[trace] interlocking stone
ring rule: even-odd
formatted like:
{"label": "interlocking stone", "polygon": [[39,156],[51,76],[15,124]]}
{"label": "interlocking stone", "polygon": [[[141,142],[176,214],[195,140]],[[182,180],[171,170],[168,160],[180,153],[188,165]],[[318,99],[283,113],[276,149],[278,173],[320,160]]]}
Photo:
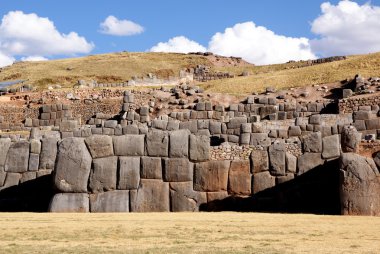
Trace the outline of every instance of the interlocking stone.
{"label": "interlocking stone", "polygon": [[137,190],[130,191],[130,206],[132,212],[170,212],[169,189],[169,183],[165,182],[161,180],[141,179],[140,185]]}
{"label": "interlocking stone", "polygon": [[17,141],[19,142],[12,143],[9,148],[8,151],[6,158],[5,165],[5,171],[15,173],[19,173],[26,172],[28,169],[29,153],[29,148],[30,146],[28,142],[24,141]]}
{"label": "interlocking stone", "polygon": [[74,213],[78,213],[89,212],[89,195],[85,193],[61,193],[55,195],[50,203],[49,212]]}
{"label": "interlocking stone", "polygon": [[91,154],[93,159],[112,156],[114,155],[114,152],[112,138],[111,136],[101,135],[93,135],[85,139],[86,144]]}
{"label": "interlocking stone", "polygon": [[189,162],[189,160],[185,158],[165,158],[164,160],[163,158],[164,172],[164,181],[169,182],[181,182],[192,181],[193,179],[193,164]]}
{"label": "interlocking stone", "polygon": [[250,195],[251,193],[251,181],[250,164],[249,160],[242,160],[240,161],[232,161],[231,164],[229,172],[228,188],[228,192],[231,194],[240,195]]}
{"label": "interlocking stone", "polygon": [[92,192],[94,193],[106,191],[115,190],[116,188],[117,172],[117,162],[118,158],[115,156],[111,156],[113,157],[108,157],[93,159],[93,169],[91,170],[89,186]]}
{"label": "interlocking stone", "polygon": [[119,157],[119,176],[118,189],[126,190],[137,189],[139,185],[140,179],[140,157]]}
{"label": "interlocking stone", "polygon": [[102,193],[92,194],[90,196],[90,208],[91,212],[105,213],[122,212],[129,212],[129,191],[127,190],[119,190],[115,191],[110,191]]}
{"label": "interlocking stone", "polygon": [[189,139],[190,131],[185,129],[181,130],[179,130],[170,132],[169,136],[170,140],[169,156],[175,158],[177,158],[188,157],[189,151]]}
{"label": "interlocking stone", "polygon": [[194,179],[194,190],[199,191],[218,191],[227,190],[228,176],[229,169],[230,165],[230,161],[212,161],[197,163],[195,168]]}

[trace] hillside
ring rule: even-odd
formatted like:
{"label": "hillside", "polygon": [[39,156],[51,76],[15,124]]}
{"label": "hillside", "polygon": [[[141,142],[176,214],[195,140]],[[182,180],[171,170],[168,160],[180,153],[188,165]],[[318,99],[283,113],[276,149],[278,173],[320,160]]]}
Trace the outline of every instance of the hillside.
{"label": "hillside", "polygon": [[[163,53],[137,53],[121,52],[119,53],[93,55],[79,58],[75,58],[36,62],[19,62],[2,69],[0,73],[0,81],[27,79],[32,84],[40,88],[43,88],[50,84],[60,84],[64,86],[71,86],[80,79],[89,80],[95,80],[101,83],[112,83],[121,82],[129,80],[134,76],[143,76],[150,72],[161,78],[167,78],[170,76],[178,76],[180,70],[185,68],[194,67],[199,64],[213,67],[215,62],[212,56],[208,57],[203,55],[189,54]],[[225,57],[222,66],[237,65],[233,60],[229,61]],[[249,66],[251,65],[241,60],[239,66]]]}
{"label": "hillside", "polygon": [[[233,79],[226,79],[222,81],[210,81],[202,86],[209,92],[216,92],[236,94],[245,94],[255,92],[262,92],[265,87],[274,87],[280,89],[309,86],[317,84],[325,84],[337,82],[347,79],[351,79],[358,73],[365,77],[380,76],[380,53],[374,53],[374,54],[350,56],[345,60],[327,63],[304,67],[302,67],[302,63],[292,63],[273,65],[261,66],[257,66],[250,68],[251,75],[246,77],[237,77]],[[227,70],[229,68],[223,68]],[[302,68],[297,68],[299,66]]]}
{"label": "hillside", "polygon": [[[178,76],[179,71],[185,68],[194,67],[199,64],[210,66],[212,71],[228,72],[235,75],[235,78],[212,81],[200,84],[208,91],[235,94],[244,94],[261,91],[266,87],[271,86],[279,89],[284,88],[308,86],[315,84],[324,84],[337,82],[352,77],[358,73],[364,76],[380,76],[380,53],[364,55],[350,56],[345,60],[309,66],[304,62],[298,62],[261,66],[255,66],[234,58],[227,58],[194,54],[160,53],[136,53],[122,52],[109,54],[94,55],[78,58],[65,59],[40,62],[20,62],[0,70],[0,81],[27,79],[29,83],[41,89],[45,88],[50,84],[59,84],[65,87],[72,87],[79,79],[90,80],[95,80],[101,83],[115,83],[129,80],[134,76],[143,76],[150,72],[161,78],[167,78],[171,76]],[[244,70],[251,74],[245,77],[239,76]]]}

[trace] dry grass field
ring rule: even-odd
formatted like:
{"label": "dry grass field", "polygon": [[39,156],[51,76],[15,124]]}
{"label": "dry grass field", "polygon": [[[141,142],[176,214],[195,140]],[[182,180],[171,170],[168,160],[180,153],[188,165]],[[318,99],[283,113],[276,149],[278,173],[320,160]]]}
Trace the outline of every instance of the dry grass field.
{"label": "dry grass field", "polygon": [[296,214],[292,215],[276,214],[242,213],[159,213],[125,214],[44,214],[22,213],[2,213],[0,217],[0,253],[156,253],[308,253],[379,253],[380,247],[380,218],[372,217],[351,217],[306,215]]}

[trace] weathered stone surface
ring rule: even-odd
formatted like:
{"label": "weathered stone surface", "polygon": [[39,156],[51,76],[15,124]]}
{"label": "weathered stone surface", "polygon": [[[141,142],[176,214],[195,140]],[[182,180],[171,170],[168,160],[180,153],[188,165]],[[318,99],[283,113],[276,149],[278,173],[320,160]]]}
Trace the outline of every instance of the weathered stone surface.
{"label": "weathered stone surface", "polygon": [[189,149],[189,139],[190,131],[186,129],[182,129],[182,130],[173,131],[169,133],[170,141],[169,156],[175,158],[177,158],[188,157]]}
{"label": "weathered stone surface", "polygon": [[39,156],[40,158],[39,154],[33,154],[31,153],[29,157],[28,167],[28,171],[38,171],[39,167]]}
{"label": "weathered stone surface", "polygon": [[35,172],[26,172],[24,173],[23,173],[20,179],[20,184],[22,184],[22,183],[36,179],[37,173]]}
{"label": "weathered stone surface", "polygon": [[269,170],[269,159],[268,154],[266,150],[253,150],[250,157],[251,158],[252,166],[252,173],[257,173]]}
{"label": "weathered stone surface", "polygon": [[158,157],[168,157],[169,143],[169,138],[167,133],[163,131],[157,130],[152,130],[147,134],[146,139],[146,144],[147,152],[149,156]]}
{"label": "weathered stone surface", "polygon": [[189,160],[185,158],[165,158],[164,160],[163,158],[164,172],[164,181],[169,182],[181,182],[192,181],[193,179],[193,164],[189,162]]}
{"label": "weathered stone surface", "polygon": [[5,180],[3,185],[0,189],[0,191],[14,186],[18,185],[20,180],[22,176],[21,174],[17,173],[8,173],[10,172],[6,173]]}
{"label": "weathered stone surface", "polygon": [[268,151],[270,162],[270,171],[272,175],[280,176],[281,175],[285,175],[286,167],[286,157],[285,159],[286,149],[285,144],[283,143],[276,142],[270,146]]}
{"label": "weathered stone surface", "polygon": [[341,167],[340,187],[341,213],[345,215],[365,215],[380,216],[380,174],[373,160],[353,153],[345,153],[341,155],[340,161]]}
{"label": "weathered stone surface", "polygon": [[294,174],[292,173],[288,173],[284,176],[282,176],[276,177],[276,184],[280,184],[290,181],[294,179]]}
{"label": "weathered stone surface", "polygon": [[308,171],[321,165],[325,162],[324,161],[321,157],[321,153],[305,153],[298,157],[298,175],[300,175],[307,172]]}
{"label": "weathered stone surface", "polygon": [[59,152],[57,158],[57,164],[56,162],[54,181],[55,185],[60,191],[65,192],[80,192],[87,193],[87,185],[90,172],[92,159],[90,154],[85,144],[83,139],[79,138],[67,138],[62,141],[59,145]]}
{"label": "weathered stone surface", "polygon": [[207,202],[209,203],[214,201],[223,200],[227,198],[229,197],[227,196],[229,196],[227,191],[220,191],[218,192],[207,192]]}
{"label": "weathered stone surface", "polygon": [[49,212],[75,213],[89,212],[89,195],[85,193],[61,193],[55,195],[52,200],[49,207]]}
{"label": "weathered stone surface", "polygon": [[146,179],[162,179],[162,171],[161,158],[153,157],[141,157],[141,178]]}
{"label": "weathered stone surface", "polygon": [[6,159],[8,151],[11,145],[11,139],[9,138],[0,138],[0,167],[3,167],[5,164]]}
{"label": "weathered stone surface", "polygon": [[118,189],[126,190],[137,189],[139,185],[140,179],[140,157],[119,157],[119,176]]}
{"label": "weathered stone surface", "polygon": [[196,164],[194,176],[194,190],[199,191],[212,191],[210,192],[218,191],[227,190],[228,178],[228,174],[230,165],[230,161],[212,161],[204,162]]}
{"label": "weathered stone surface", "polygon": [[193,182],[174,182],[170,184],[170,199],[171,211],[174,212],[197,211],[199,211],[199,206],[207,202],[206,192],[198,192],[193,190]]}
{"label": "weathered stone surface", "polygon": [[276,178],[269,173],[269,171],[265,171],[267,172],[263,172],[255,174],[254,173],[253,180],[253,185],[252,190],[253,188],[253,194],[255,194],[261,191],[271,188],[275,186],[275,182]]}
{"label": "weathered stone surface", "polygon": [[209,137],[204,135],[190,135],[190,146],[189,150],[190,160],[198,162],[205,161],[209,159],[210,141]]}
{"label": "weathered stone surface", "polygon": [[336,158],[340,156],[340,140],[339,135],[331,135],[333,136],[328,136],[323,138],[322,142],[323,144],[323,149],[322,156],[325,160],[326,159]]}
{"label": "weathered stone surface", "polygon": [[26,172],[28,169],[29,153],[29,143],[25,141],[18,141],[20,142],[15,142],[10,145],[6,158],[5,165],[5,171],[8,172],[19,173]]}
{"label": "weathered stone surface", "polygon": [[54,137],[48,137],[50,138],[46,138],[42,139],[41,150],[39,165],[39,169],[53,169],[55,164],[57,153],[57,145],[58,141],[59,140]]}
{"label": "weathered stone surface", "polygon": [[322,136],[321,132],[312,132],[307,135],[303,136],[303,150],[306,152],[318,153],[322,152]]}
{"label": "weathered stone surface", "polygon": [[109,157],[114,155],[114,152],[112,138],[111,136],[103,135],[93,135],[85,139],[85,142],[90,152],[93,159],[105,157]]}
{"label": "weathered stone surface", "polygon": [[271,139],[269,138],[267,133],[254,133],[250,134],[250,145],[257,146],[264,146],[266,147],[271,145]]}
{"label": "weathered stone surface", "polygon": [[132,212],[166,212],[170,211],[169,190],[169,183],[165,182],[161,180],[141,179],[139,188],[136,190],[130,191],[130,203],[131,203],[130,207]]}
{"label": "weathered stone surface", "polygon": [[102,193],[92,194],[90,196],[90,208],[91,212],[105,213],[120,212],[129,212],[129,191],[127,190],[119,190],[115,191],[110,191]]}
{"label": "weathered stone surface", "polygon": [[361,140],[361,133],[358,132],[354,126],[344,126],[341,135],[341,143],[342,151],[345,152],[357,152],[359,151],[359,147]]}
{"label": "weathered stone surface", "polygon": [[246,123],[247,123],[247,118],[245,117],[236,117],[232,119],[227,124],[228,129],[235,129],[240,128],[241,124]]}
{"label": "weathered stone surface", "polygon": [[91,171],[90,178],[89,186],[92,192],[94,193],[106,191],[115,190],[116,188],[117,174],[117,162],[118,158],[115,156],[111,156],[113,157],[108,157],[93,159],[93,167]]}
{"label": "weathered stone surface", "polygon": [[114,151],[115,155],[122,156],[143,156],[144,154],[144,142],[145,136],[143,135],[124,135],[122,136],[114,136],[113,139]]}
{"label": "weathered stone surface", "polygon": [[229,172],[228,187],[228,191],[230,194],[241,195],[250,195],[251,193],[251,181],[250,164],[249,160],[242,160],[240,161],[232,161],[231,164]]}
{"label": "weathered stone surface", "polygon": [[296,173],[297,167],[297,157],[293,155],[292,154],[287,152],[286,155],[286,170],[287,172]]}
{"label": "weathered stone surface", "polygon": [[7,173],[4,171],[3,167],[0,167],[0,186],[1,188],[4,184],[6,177]]}
{"label": "weathered stone surface", "polygon": [[36,139],[31,139],[29,140],[30,144],[30,153],[36,154],[40,154],[41,152],[41,141]]}

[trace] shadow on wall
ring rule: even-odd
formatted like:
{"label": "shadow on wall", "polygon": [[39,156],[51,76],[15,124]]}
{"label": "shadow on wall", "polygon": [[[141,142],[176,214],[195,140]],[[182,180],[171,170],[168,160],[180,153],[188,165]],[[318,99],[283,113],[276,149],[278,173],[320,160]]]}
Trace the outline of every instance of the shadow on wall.
{"label": "shadow on wall", "polygon": [[236,197],[231,196],[222,200],[217,200],[200,206],[200,211],[227,211],[250,212],[268,212],[291,213],[307,213],[318,214],[341,215],[339,188],[339,159],[337,159],[315,168],[292,180],[261,192],[249,197]]}
{"label": "shadow on wall", "polygon": [[25,182],[16,186],[11,187],[0,191],[0,212],[47,212],[49,205],[50,201],[55,194],[52,182],[52,175],[45,175],[30,181]]}

